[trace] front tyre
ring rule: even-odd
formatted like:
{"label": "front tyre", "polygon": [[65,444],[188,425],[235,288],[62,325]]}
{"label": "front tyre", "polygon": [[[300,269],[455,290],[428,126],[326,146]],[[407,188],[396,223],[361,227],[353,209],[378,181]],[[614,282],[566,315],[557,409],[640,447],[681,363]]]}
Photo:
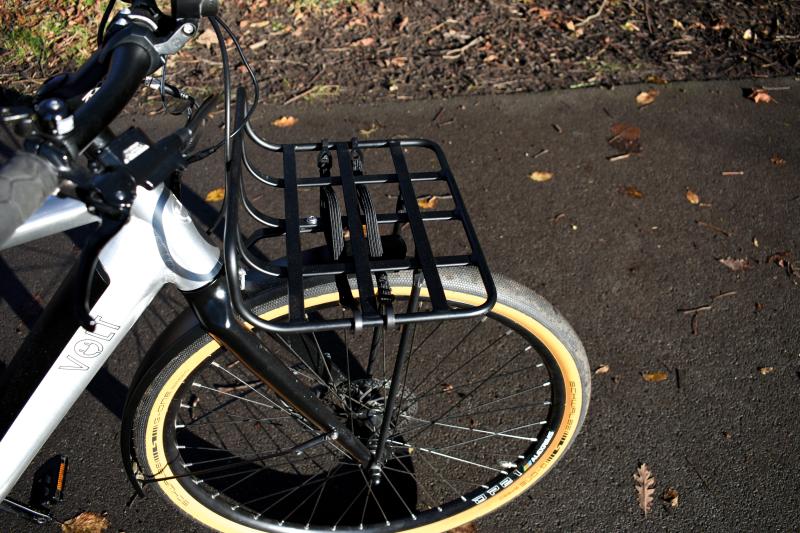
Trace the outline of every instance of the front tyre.
{"label": "front tyre", "polygon": [[[581,427],[589,403],[590,375],[584,348],[567,322],[540,295],[497,275],[498,302],[490,314],[478,319],[419,324],[404,374],[379,484],[370,483],[370,476],[331,441],[293,452],[320,434],[200,329],[169,348],[138,406],[132,441],[144,478],[180,510],[210,528],[221,531],[391,531],[442,532],[474,520],[506,504],[542,478],[564,454]],[[371,332],[262,337],[266,346],[345,421],[357,436],[370,446],[381,426],[383,402],[389,389],[399,333],[391,330],[376,341]],[[449,303],[476,306],[484,300],[479,276],[471,269],[455,268],[440,271]],[[305,306],[318,317],[336,317],[340,312],[339,295],[333,281],[307,289]],[[281,320],[289,311],[282,291],[267,292],[257,299],[256,310],[265,320]],[[400,307],[411,292],[411,274],[394,272],[388,279]]]}

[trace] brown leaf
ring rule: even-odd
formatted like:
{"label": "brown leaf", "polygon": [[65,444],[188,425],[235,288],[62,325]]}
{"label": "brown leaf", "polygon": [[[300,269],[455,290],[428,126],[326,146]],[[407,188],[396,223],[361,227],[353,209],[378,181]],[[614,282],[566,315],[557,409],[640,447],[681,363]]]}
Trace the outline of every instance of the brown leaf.
{"label": "brown leaf", "polygon": [[774,263],[785,271],[786,275],[791,277],[793,275],[800,277],[800,275],[795,268],[795,264],[789,251],[782,251],[771,255],[767,259],[767,264]]}
{"label": "brown leaf", "polygon": [[669,487],[662,493],[661,498],[665,502],[669,503],[670,507],[677,508],[679,504],[679,494],[677,490],[671,487]]}
{"label": "brown leaf", "polygon": [[545,182],[550,180],[553,178],[554,174],[550,172],[542,171],[535,171],[530,174],[529,178],[534,181],[539,182]]}
{"label": "brown leaf", "polygon": [[650,83],[662,85],[666,85],[668,84],[668,80],[656,75],[649,75],[645,80],[646,83]]}
{"label": "brown leaf", "polygon": [[654,488],[656,480],[644,462],[637,469],[633,476],[638,505],[643,511],[646,517],[652,508],[653,500]]}
{"label": "brown leaf", "polygon": [[660,93],[657,89],[652,89],[648,91],[643,91],[639,93],[636,97],[636,102],[639,107],[643,107],[652,104]]}
{"label": "brown leaf", "polygon": [[668,373],[663,371],[657,371],[653,372],[646,372],[642,373],[642,377],[644,381],[652,383],[662,382],[668,380]]}
{"label": "brown leaf", "polygon": [[687,189],[686,194],[686,198],[690,203],[694,205],[698,205],[700,202],[700,198],[698,194],[693,191],[689,189]]}
{"label": "brown leaf", "polygon": [[392,58],[389,62],[391,65],[400,68],[406,65],[408,61],[408,58],[404,56],[399,56]]}
{"label": "brown leaf", "polygon": [[422,196],[417,199],[418,206],[422,209],[434,209],[438,205],[439,197],[435,195],[428,195],[426,196]]}
{"label": "brown leaf", "polygon": [[408,16],[404,16],[399,22],[396,27],[396,31],[401,32],[403,32],[408,25],[409,23],[409,18]]}
{"label": "brown leaf", "polygon": [[637,187],[633,186],[626,186],[619,189],[620,194],[624,194],[632,198],[639,199],[643,198],[643,194]]}
{"label": "brown leaf", "polygon": [[208,192],[205,198],[205,202],[219,202],[225,199],[225,188],[218,188],[212,190]]}
{"label": "brown leaf", "polygon": [[753,89],[747,97],[756,103],[756,104],[763,103],[767,104],[772,103],[778,103],[765,89]]}
{"label": "brown leaf", "polygon": [[718,259],[719,262],[731,270],[737,272],[748,270],[753,268],[753,264],[749,258],[736,259],[729,257],[727,258],[722,258]]}
{"label": "brown leaf", "polygon": [[606,374],[610,371],[610,367],[608,364],[604,364],[595,369],[594,374],[597,375],[602,375]]}
{"label": "brown leaf", "polygon": [[783,166],[786,164],[786,160],[781,157],[777,154],[774,154],[771,158],[770,160],[773,165],[778,166]]}
{"label": "brown leaf", "polygon": [[759,367],[758,370],[762,375],[767,375],[774,372],[776,368],[769,366],[771,367]]}
{"label": "brown leaf", "polygon": [[352,42],[350,46],[357,47],[367,47],[374,46],[377,40],[373,37],[366,37],[359,40]]}
{"label": "brown leaf", "polygon": [[296,125],[300,121],[296,117],[290,116],[282,116],[272,122],[272,125],[279,128],[288,128]]}
{"label": "brown leaf", "polygon": [[91,512],[84,512],[66,521],[61,525],[62,533],[101,533],[111,526],[109,520],[104,516]]}
{"label": "brown leaf", "polygon": [[210,48],[218,43],[218,39],[215,32],[212,28],[208,28],[198,36],[196,40],[197,43],[208,48]]}
{"label": "brown leaf", "polygon": [[639,153],[641,150],[640,140],[641,132],[640,128],[629,124],[621,123],[617,123],[611,126],[612,137],[608,141],[609,145],[625,153]]}

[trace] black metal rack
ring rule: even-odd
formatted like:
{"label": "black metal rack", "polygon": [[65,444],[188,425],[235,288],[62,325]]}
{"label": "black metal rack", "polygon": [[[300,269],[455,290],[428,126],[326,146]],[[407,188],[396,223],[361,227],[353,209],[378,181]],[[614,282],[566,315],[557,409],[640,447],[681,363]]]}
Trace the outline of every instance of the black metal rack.
{"label": "black metal rack", "polygon": [[[226,192],[225,262],[233,307],[242,318],[254,326],[271,332],[300,333],[338,329],[398,325],[417,322],[472,317],[487,313],[496,302],[496,290],[486,261],[444,153],[436,143],[426,140],[381,140],[272,145],[257,136],[248,122],[235,136]],[[267,322],[251,312],[239,290],[241,265],[268,276],[286,279],[289,312],[287,321]],[[487,300],[475,307],[452,306],[448,304],[439,274],[440,267],[473,266],[479,270]],[[410,270],[424,277],[432,310],[396,313],[391,304],[384,272]],[[337,276],[341,305],[349,311],[349,317],[331,320],[309,319],[304,304],[304,289],[308,279],[319,276]],[[470,249],[464,255],[437,255],[431,245],[426,222],[459,221]],[[252,178],[251,182],[283,191],[284,218],[271,217],[256,209],[243,183],[245,172]],[[434,181],[446,183],[454,208],[447,210],[420,212],[414,184]],[[245,136],[250,138],[255,146],[280,155],[283,169],[281,178],[269,176],[254,167],[245,150]],[[370,199],[369,185],[397,184],[397,208],[392,212],[377,213]],[[426,149],[434,154],[439,168],[423,172],[410,172],[405,151]],[[394,168],[393,173],[365,174],[365,154],[387,151]],[[414,255],[408,258],[405,248],[381,233],[379,227],[391,225],[396,235],[403,224],[408,224],[414,244]],[[320,189],[320,215],[300,216],[300,189]],[[266,239],[282,239],[285,243],[285,258],[270,261],[254,250],[254,245]],[[301,246],[301,234],[324,233],[327,246],[313,260]],[[304,177],[298,171],[298,153],[315,152],[320,176]],[[259,224],[259,228],[245,237],[240,227],[240,207]],[[348,277],[354,278],[358,293],[357,299],[350,292]],[[344,210],[340,207],[337,197],[343,198]],[[348,233],[347,228],[363,228]],[[240,121],[244,110],[240,108],[238,113]],[[338,168],[333,168],[333,154]]]}

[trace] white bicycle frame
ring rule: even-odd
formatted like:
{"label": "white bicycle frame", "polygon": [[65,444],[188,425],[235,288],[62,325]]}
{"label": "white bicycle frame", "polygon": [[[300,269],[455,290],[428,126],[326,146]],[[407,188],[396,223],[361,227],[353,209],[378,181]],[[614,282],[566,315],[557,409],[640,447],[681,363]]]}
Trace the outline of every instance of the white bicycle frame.
{"label": "white bicycle frame", "polygon": [[[94,332],[79,328],[74,333],[0,442],[0,502],[6,497],[54,430],[162,287],[170,282],[183,291],[194,290],[208,285],[222,269],[219,249],[206,241],[194,224],[187,210],[168,189],[161,185],[150,191],[138,186],[130,219],[100,252],[99,259],[111,282],[90,312],[97,324]],[[52,197],[22,225],[0,249],[4,249],[97,221],[87,210],[84,204],[75,200]]]}

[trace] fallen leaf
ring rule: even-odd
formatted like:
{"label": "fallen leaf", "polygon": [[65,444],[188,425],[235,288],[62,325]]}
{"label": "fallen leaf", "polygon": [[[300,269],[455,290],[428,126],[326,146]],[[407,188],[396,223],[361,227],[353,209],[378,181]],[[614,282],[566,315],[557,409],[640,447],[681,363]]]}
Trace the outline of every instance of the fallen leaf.
{"label": "fallen leaf", "polygon": [[672,21],[672,25],[673,29],[684,30],[685,28],[682,22],[678,20],[673,18]]}
{"label": "fallen leaf", "polygon": [[205,202],[219,202],[225,199],[225,188],[218,188],[212,190],[208,192],[205,198]]}
{"label": "fallen leaf", "polygon": [[748,258],[736,259],[730,257],[717,259],[719,262],[731,270],[737,272],[748,270],[753,268],[752,261]]}
{"label": "fallen leaf", "polygon": [[671,487],[669,487],[662,493],[661,498],[665,502],[669,503],[670,507],[677,508],[679,504],[679,494],[677,490]]}
{"label": "fallen leaf", "polygon": [[606,374],[610,371],[610,367],[608,364],[604,364],[595,369],[594,374],[597,375],[602,375]]}
{"label": "fallen leaf", "polygon": [[644,462],[637,469],[633,477],[635,484],[635,488],[638,504],[646,516],[650,511],[652,507],[653,501],[654,488],[656,480]]}
{"label": "fallen leaf", "polygon": [[755,237],[753,237],[752,242],[753,246],[758,248],[760,245],[758,239]]}
{"label": "fallen leaf", "polygon": [[84,512],[66,521],[61,525],[62,533],[101,533],[111,526],[109,520],[104,516],[91,512]]}
{"label": "fallen leaf", "polygon": [[770,160],[773,165],[778,166],[783,166],[786,164],[786,160],[781,157],[777,154],[774,154],[771,158]]}
{"label": "fallen leaf", "polygon": [[380,129],[380,124],[376,123],[372,123],[368,128],[360,129],[358,133],[364,137],[369,137]]}
{"label": "fallen leaf", "polygon": [[399,68],[404,66],[408,63],[408,58],[404,56],[399,56],[392,58],[389,62],[391,65]]}
{"label": "fallen leaf", "polygon": [[441,389],[443,393],[450,393],[454,390],[454,386],[452,384],[448,383],[442,383],[441,385]]}
{"label": "fallen leaf", "polygon": [[608,141],[609,145],[625,153],[637,153],[641,151],[640,140],[641,131],[639,127],[624,123],[617,123],[611,126],[612,137]]}
{"label": "fallen leaf", "polygon": [[663,371],[657,371],[653,372],[646,372],[642,373],[642,378],[645,382],[654,383],[666,381],[668,378],[668,373]]}
{"label": "fallen leaf", "polygon": [[749,41],[753,39],[753,34],[752,30],[748,28],[744,31],[742,36],[743,40]]}
{"label": "fallen leaf", "polygon": [[207,28],[197,37],[196,42],[201,45],[210,48],[218,43],[218,39],[215,32],[212,28]]}
{"label": "fallen leaf", "polygon": [[272,125],[279,128],[288,128],[296,125],[300,121],[296,117],[290,116],[282,116],[272,122]]}
{"label": "fallen leaf", "polygon": [[774,263],[785,271],[788,277],[794,275],[800,277],[795,268],[795,264],[790,253],[787,250],[770,255],[767,259],[767,264]]}
{"label": "fallen leaf", "polygon": [[648,91],[643,91],[639,93],[636,97],[636,102],[639,107],[643,107],[652,104],[660,93],[657,89],[652,89]]}
{"label": "fallen leaf", "polygon": [[747,97],[756,103],[756,104],[763,103],[767,104],[772,103],[778,103],[765,89],[753,89]]}
{"label": "fallen leaf", "polygon": [[553,178],[554,174],[550,172],[542,171],[535,171],[530,174],[529,178],[534,181],[539,182],[545,182],[550,180]]}
{"label": "fallen leaf", "polygon": [[622,26],[623,29],[630,32],[637,32],[641,31],[638,25],[637,25],[632,21],[629,20],[624,24]]}
{"label": "fallen leaf", "polygon": [[373,37],[366,37],[351,43],[351,46],[356,47],[367,47],[374,46],[377,40]]}
{"label": "fallen leaf", "polygon": [[396,29],[398,32],[402,32],[405,30],[409,23],[409,17],[405,15],[399,22]]}
{"label": "fallen leaf", "polygon": [[775,371],[775,367],[759,367],[758,370],[762,375],[767,375],[774,372]]}
{"label": "fallen leaf", "polygon": [[667,85],[669,82],[665,79],[659,76],[655,75],[649,75],[645,80],[646,83],[649,83],[663,85]]}
{"label": "fallen leaf", "polygon": [[568,20],[565,24],[566,29],[572,32],[575,32],[576,30],[576,26],[574,22],[570,20]]}
{"label": "fallen leaf", "polygon": [[637,187],[633,186],[628,186],[620,188],[619,192],[628,196],[632,198],[639,199],[643,198],[643,194]]}
{"label": "fallen leaf", "polygon": [[686,198],[690,203],[694,205],[698,205],[700,202],[700,198],[698,194],[693,191],[689,189],[689,190],[686,191]]}
{"label": "fallen leaf", "polygon": [[427,196],[422,196],[417,199],[418,206],[422,209],[434,209],[438,205],[439,197],[435,195],[425,195]]}

